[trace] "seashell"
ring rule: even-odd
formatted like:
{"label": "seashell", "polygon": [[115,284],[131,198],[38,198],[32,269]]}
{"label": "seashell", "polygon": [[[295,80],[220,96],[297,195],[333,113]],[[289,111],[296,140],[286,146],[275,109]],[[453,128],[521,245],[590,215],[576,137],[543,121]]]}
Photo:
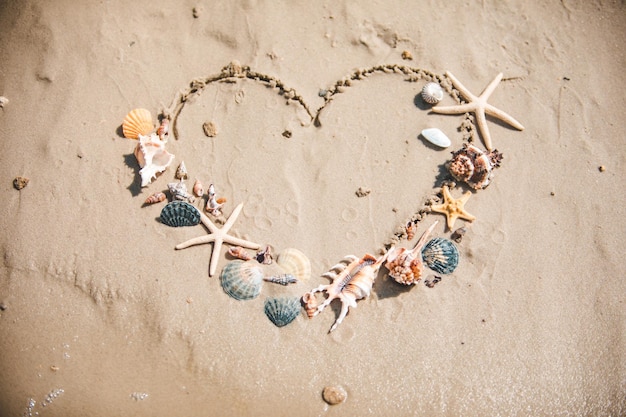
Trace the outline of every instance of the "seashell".
{"label": "seashell", "polygon": [[221,215],[221,209],[226,200],[225,198],[216,198],[214,185],[210,184],[208,191],[208,199],[206,205],[205,210],[211,214],[216,217]]}
{"label": "seashell", "polygon": [[253,258],[243,247],[239,246],[231,246],[233,247],[229,247],[228,251],[230,255],[239,259],[246,261],[253,259]]}
{"label": "seashell", "polygon": [[162,192],[158,192],[151,195],[145,200],[144,204],[153,204],[164,201],[166,199],[166,195]]}
{"label": "seashell", "polygon": [[188,174],[184,161],[181,161],[181,162],[178,167],[175,174],[175,178],[181,180],[188,179]]}
{"label": "seashell", "polygon": [[169,134],[169,128],[170,120],[167,118],[163,118],[159,127],[157,130],[157,134],[162,141],[167,139],[167,137]]}
{"label": "seashell", "polygon": [[309,258],[304,253],[297,249],[293,248],[288,248],[280,253],[276,262],[285,272],[295,276],[299,281],[305,281],[309,279],[311,275],[311,264]]}
{"label": "seashell", "polygon": [[467,183],[472,188],[477,190],[487,188],[493,177],[493,169],[499,166],[503,155],[496,150],[485,152],[473,145],[465,144],[463,148],[457,151],[452,153],[453,157],[446,165],[449,171],[456,180],[463,181]]}
{"label": "seashell", "polygon": [[157,135],[153,133],[147,136],[139,135],[139,143],[135,149],[134,154],[141,168],[139,172],[142,180],[141,185],[143,187],[149,185],[156,176],[162,172],[170,165],[175,156],[165,150],[165,142],[159,140]]}
{"label": "seashell", "polygon": [[302,303],[304,307],[308,317],[311,318],[315,315],[318,309],[318,305],[317,300],[313,292],[308,292],[303,295],[302,299]]}
{"label": "seashell", "polygon": [[192,195],[187,192],[187,188],[185,183],[182,180],[178,182],[168,183],[168,189],[172,195],[173,200],[193,202],[196,199]]}
{"label": "seashell", "polygon": [[265,281],[278,284],[285,286],[286,286],[291,283],[297,283],[297,278],[294,276],[290,274],[278,274],[280,275],[275,275],[263,278],[264,280]]}
{"label": "seashell", "polygon": [[415,234],[416,224],[411,221],[409,221],[406,226],[406,228],[407,240],[411,240],[414,238]]}
{"label": "seashell", "polygon": [[459,227],[461,228],[457,228],[451,235],[451,239],[455,241],[456,243],[460,243],[461,242],[463,237],[467,232],[467,228],[465,227]]}
{"label": "seashell", "polygon": [[422,258],[425,264],[432,270],[442,274],[449,274],[453,272],[458,265],[459,259],[459,252],[453,242],[447,239],[438,237],[432,239],[426,244],[422,250]]}
{"label": "seashell", "polygon": [[263,281],[263,272],[260,267],[249,262],[245,262],[241,260],[235,260],[230,262],[225,266],[220,275],[221,286],[226,293],[237,300],[250,300],[255,298],[259,295]]}
{"label": "seashell", "polygon": [[199,224],[201,220],[200,212],[192,205],[186,202],[180,201],[172,201],[165,206],[161,211],[160,218],[162,223],[172,227],[193,226]]}
{"label": "seashell", "polygon": [[442,87],[437,83],[433,82],[429,82],[422,88],[421,95],[422,99],[427,103],[432,104],[436,104],[440,102],[443,98],[444,94]]}
{"label": "seashell", "polygon": [[271,249],[270,246],[266,246],[265,250],[258,251],[256,257],[257,261],[262,264],[268,265],[272,264],[273,260],[273,257],[271,253]]}
{"label": "seashell", "polygon": [[282,327],[292,322],[300,313],[301,306],[300,308],[299,298],[295,297],[282,297],[278,298],[270,298],[266,299],[264,308],[266,316],[278,327]]}
{"label": "seashell", "polygon": [[429,142],[436,146],[441,148],[445,148],[450,147],[451,143],[450,139],[446,136],[444,132],[439,129],[435,128],[429,128],[421,131],[421,135]]}
{"label": "seashell", "polygon": [[198,197],[202,197],[202,196],[204,193],[204,189],[202,183],[197,179],[196,179],[192,189],[195,196]]}
{"label": "seashell", "polygon": [[422,276],[423,266],[421,251],[428,237],[438,222],[434,222],[429,228],[420,238],[412,250],[405,248],[391,248],[388,252],[387,261],[385,266],[389,271],[389,275],[397,282],[404,285],[412,285],[416,284],[420,281]]}
{"label": "seashell", "polygon": [[148,135],[154,128],[152,117],[149,110],[139,108],[130,111],[126,116],[122,124],[123,133],[124,137],[131,139],[138,139],[140,135]]}

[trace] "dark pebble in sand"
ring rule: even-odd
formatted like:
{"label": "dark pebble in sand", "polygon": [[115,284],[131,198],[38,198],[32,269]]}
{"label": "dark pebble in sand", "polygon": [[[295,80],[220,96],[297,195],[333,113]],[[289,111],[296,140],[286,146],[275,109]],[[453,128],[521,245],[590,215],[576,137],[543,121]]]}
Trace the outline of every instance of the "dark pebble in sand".
{"label": "dark pebble in sand", "polygon": [[347,394],[344,388],[340,386],[329,386],[325,387],[322,394],[324,401],[331,405],[335,405],[344,402],[347,398]]}
{"label": "dark pebble in sand", "polygon": [[28,182],[29,184],[29,179],[25,177],[17,176],[13,181],[13,185],[16,190],[20,190],[27,186]]}

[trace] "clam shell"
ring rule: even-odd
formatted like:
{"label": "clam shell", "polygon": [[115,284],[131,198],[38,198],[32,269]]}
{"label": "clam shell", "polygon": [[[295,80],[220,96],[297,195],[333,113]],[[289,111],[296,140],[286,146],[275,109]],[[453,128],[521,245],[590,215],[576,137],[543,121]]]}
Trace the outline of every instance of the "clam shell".
{"label": "clam shell", "polygon": [[443,148],[447,148],[451,145],[451,141],[444,132],[439,129],[435,128],[429,128],[421,131],[421,135],[429,142],[436,146]]}
{"label": "clam shell", "polygon": [[237,300],[250,300],[256,298],[259,294],[262,286],[264,274],[260,267],[249,262],[245,262],[241,260],[235,260],[230,262],[225,266],[220,275],[221,286],[226,293]]}
{"label": "clam shell", "polygon": [[311,264],[309,258],[304,253],[297,249],[293,248],[288,248],[281,252],[278,257],[276,263],[287,273],[295,276],[299,281],[305,281],[309,279],[311,275]]}
{"label": "clam shell", "polygon": [[295,297],[281,297],[277,298],[270,298],[266,299],[264,308],[266,316],[278,327],[282,327],[292,322],[300,313],[301,308],[299,298]]}
{"label": "clam shell", "polygon": [[192,205],[186,202],[180,201],[172,201],[165,206],[161,211],[160,218],[162,223],[172,227],[193,226],[200,223],[200,212]]}
{"label": "clam shell", "polygon": [[442,87],[437,83],[433,82],[429,82],[422,88],[421,95],[422,99],[427,103],[432,104],[436,104],[443,99],[444,93]]}
{"label": "clam shell", "polygon": [[433,271],[443,274],[449,274],[453,272],[458,265],[459,259],[459,254],[458,250],[452,241],[444,238],[433,238],[426,244],[422,250],[422,258],[425,264]]}
{"label": "clam shell", "polygon": [[138,139],[140,135],[148,135],[154,128],[152,117],[149,110],[139,108],[130,111],[126,116],[122,124],[123,133],[124,137],[131,139]]}

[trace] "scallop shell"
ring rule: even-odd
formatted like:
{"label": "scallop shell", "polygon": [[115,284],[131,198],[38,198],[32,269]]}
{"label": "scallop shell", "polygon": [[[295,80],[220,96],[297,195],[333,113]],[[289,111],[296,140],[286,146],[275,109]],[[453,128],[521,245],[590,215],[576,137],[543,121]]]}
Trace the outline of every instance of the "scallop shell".
{"label": "scallop shell", "polygon": [[152,116],[149,110],[139,108],[130,111],[126,116],[122,124],[123,133],[124,137],[131,139],[138,139],[140,135],[148,135],[154,128]]}
{"label": "scallop shell", "polygon": [[193,226],[200,223],[200,212],[192,205],[186,202],[180,201],[172,201],[165,206],[161,211],[160,218],[162,223],[172,227]]}
{"label": "scallop shell", "polygon": [[438,237],[432,239],[426,244],[422,250],[422,259],[427,266],[434,271],[443,274],[449,274],[453,272],[458,265],[459,259],[459,252],[453,242],[447,239]]}
{"label": "scallop shell", "polygon": [[292,322],[300,313],[301,308],[299,298],[295,297],[281,297],[277,298],[270,298],[266,299],[264,308],[266,316],[278,327],[282,327]]}
{"label": "scallop shell", "polygon": [[260,267],[249,262],[245,262],[241,260],[235,260],[230,262],[225,266],[220,275],[220,280],[223,290],[232,297],[238,300],[250,300],[256,298],[259,294],[262,286],[264,274]]}
{"label": "scallop shell", "polygon": [[442,87],[437,83],[433,82],[429,82],[422,88],[421,95],[422,99],[427,103],[432,104],[436,104],[440,102],[443,98],[444,94]]}
{"label": "scallop shell", "polygon": [[436,146],[442,148],[446,148],[451,145],[451,141],[444,132],[439,129],[435,128],[429,128],[421,131],[421,135],[429,142]]}
{"label": "scallop shell", "polygon": [[309,258],[304,253],[297,249],[293,248],[288,248],[281,252],[278,257],[276,262],[285,272],[295,276],[299,281],[305,281],[309,279],[311,275],[311,264]]}
{"label": "scallop shell", "polygon": [[141,168],[139,172],[142,180],[141,185],[143,187],[149,185],[156,176],[167,168],[174,159],[174,155],[165,150],[165,142],[159,140],[158,136],[154,133],[145,136],[139,135],[139,143],[135,149],[134,154]]}

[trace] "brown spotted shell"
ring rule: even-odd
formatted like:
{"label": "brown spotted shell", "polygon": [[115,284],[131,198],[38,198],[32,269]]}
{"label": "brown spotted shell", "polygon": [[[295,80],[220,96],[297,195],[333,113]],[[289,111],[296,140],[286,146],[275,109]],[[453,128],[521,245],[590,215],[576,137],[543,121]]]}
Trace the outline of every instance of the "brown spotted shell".
{"label": "brown spotted shell", "polygon": [[138,139],[139,135],[148,135],[154,128],[151,112],[146,109],[139,108],[130,111],[126,116],[122,124],[123,136],[130,139]]}
{"label": "brown spotted shell", "polygon": [[465,144],[463,148],[452,153],[453,159],[446,164],[449,171],[456,180],[465,182],[472,188],[477,190],[487,188],[493,177],[493,169],[498,167],[503,155],[496,150],[489,152],[485,152],[473,145]]}
{"label": "brown spotted shell", "polygon": [[397,282],[404,285],[413,285],[418,283],[421,279],[423,268],[423,264],[421,258],[415,250],[411,250],[404,248],[395,248],[390,251],[385,267],[389,270],[389,275]]}

